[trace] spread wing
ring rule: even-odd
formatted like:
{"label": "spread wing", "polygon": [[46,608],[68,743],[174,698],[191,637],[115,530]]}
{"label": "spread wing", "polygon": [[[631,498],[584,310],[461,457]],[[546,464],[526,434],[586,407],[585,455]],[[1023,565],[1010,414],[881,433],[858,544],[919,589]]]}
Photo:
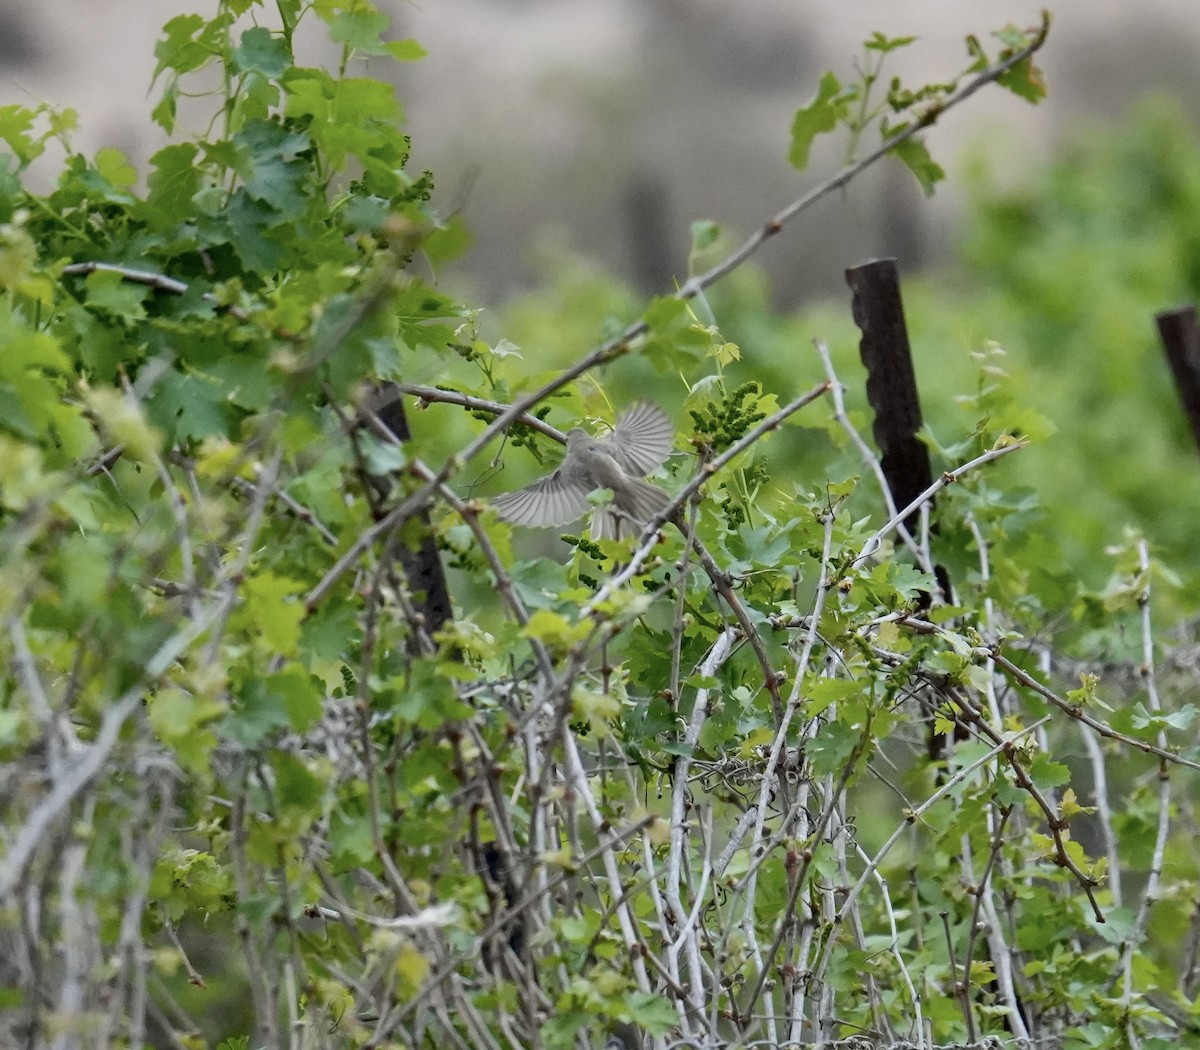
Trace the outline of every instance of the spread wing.
{"label": "spread wing", "polygon": [[616,539],[631,535],[636,536],[652,518],[665,508],[672,498],[665,490],[649,482],[635,479],[630,479],[620,495],[609,505],[597,507],[593,518],[592,539]]}
{"label": "spread wing", "polygon": [[500,516],[510,523],[530,527],[544,527],[567,524],[581,518],[590,507],[588,500],[589,490],[581,485],[564,481],[561,468],[520,490],[491,498],[492,505]]}
{"label": "spread wing", "polygon": [[672,449],[675,433],[671,420],[661,408],[648,402],[638,402],[619,419],[613,433],[602,442],[624,470],[638,477],[646,476],[664,462]]}

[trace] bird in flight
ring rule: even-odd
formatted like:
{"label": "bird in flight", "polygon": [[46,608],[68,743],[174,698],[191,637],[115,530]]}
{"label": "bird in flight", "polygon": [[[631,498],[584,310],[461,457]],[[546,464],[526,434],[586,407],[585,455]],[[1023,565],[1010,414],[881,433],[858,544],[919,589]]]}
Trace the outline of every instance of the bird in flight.
{"label": "bird in flight", "polygon": [[643,478],[664,462],[671,451],[674,439],[674,427],[666,413],[653,403],[639,402],[623,414],[609,435],[598,438],[577,427],[568,432],[566,456],[555,471],[523,489],[493,497],[491,503],[504,520],[521,526],[544,527],[568,524],[582,517],[591,507],[587,496],[596,489],[610,489],[613,494],[610,502],[596,508],[592,532],[594,538],[615,538],[636,534],[671,501],[671,495]]}

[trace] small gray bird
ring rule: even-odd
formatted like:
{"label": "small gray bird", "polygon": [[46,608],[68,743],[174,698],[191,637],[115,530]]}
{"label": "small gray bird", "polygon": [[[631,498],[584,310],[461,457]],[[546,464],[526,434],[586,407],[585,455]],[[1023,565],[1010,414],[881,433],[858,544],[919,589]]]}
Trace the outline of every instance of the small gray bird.
{"label": "small gray bird", "polygon": [[674,442],[674,428],[667,414],[653,404],[640,401],[622,415],[612,433],[600,439],[577,427],[567,433],[567,453],[555,472],[520,490],[495,497],[491,501],[500,516],[511,523],[530,527],[544,527],[567,524],[580,518],[590,509],[588,494],[597,489],[609,489],[614,493],[610,504],[596,508],[592,531],[595,538],[618,538],[623,535],[636,535],[644,525],[670,502],[669,493],[642,479],[666,460]]}

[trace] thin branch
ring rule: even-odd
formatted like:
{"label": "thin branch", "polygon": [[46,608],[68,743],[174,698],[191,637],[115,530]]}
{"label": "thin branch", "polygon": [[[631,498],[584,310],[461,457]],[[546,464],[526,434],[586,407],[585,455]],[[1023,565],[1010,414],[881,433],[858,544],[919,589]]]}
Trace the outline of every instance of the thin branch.
{"label": "thin branch", "polygon": [[[1125,1000],[1128,1004],[1133,999],[1132,962],[1134,953],[1139,950],[1146,936],[1151,910],[1159,895],[1166,846],[1169,834],[1171,808],[1170,783],[1166,761],[1160,758],[1158,773],[1158,816],[1155,836],[1148,873],[1134,925],[1122,948],[1120,967],[1125,973]],[[1142,538],[1138,543],[1138,580],[1142,586],[1137,597],[1141,630],[1142,652],[1141,674],[1146,685],[1146,706],[1152,716],[1162,715],[1162,706],[1158,691],[1151,614],[1151,567],[1147,542]],[[1161,729],[1157,732],[1157,745],[1165,751],[1168,743],[1165,732]]]}
{"label": "thin branch", "polygon": [[[483,412],[498,415],[506,411],[510,406],[506,403],[481,398],[445,388],[396,382],[394,386],[399,391],[419,399],[418,409],[432,403],[443,403],[461,406],[477,412]],[[525,413],[514,421],[539,432],[561,444],[566,444],[566,434],[531,413]]]}
{"label": "thin branch", "polygon": [[[687,280],[672,297],[687,302],[747,261],[769,238],[779,233],[791,221],[827,196],[843,188],[863,171],[935,123],[944,114],[1033,55],[1044,45],[1049,29],[1049,13],[1043,13],[1042,23],[1031,42],[996,65],[985,70],[902,130],[886,139],[877,147],[780,211],[768,221],[738,249],[704,273]],[[650,331],[649,321],[642,319],[629,325],[622,333],[585,355],[537,389],[517,399],[482,432],[457,454],[448,458],[435,477],[412,496],[413,508],[423,507],[439,483],[444,483],[533,407],[587,372],[633,351],[635,341]],[[402,506],[392,512],[400,518]],[[414,511],[405,509],[405,515]]]}
{"label": "thin branch", "polygon": [[992,836],[992,842],[983,873],[977,885],[970,888],[975,897],[970,924],[967,931],[967,941],[961,979],[961,995],[966,1018],[969,1041],[975,1041],[976,1035],[970,994],[972,961],[984,896],[989,893],[992,873],[1004,842],[1004,831],[1012,812],[1012,806],[1001,808],[1000,818]]}
{"label": "thin branch", "polygon": [[942,692],[952,700],[969,723],[995,743],[1005,745],[1002,753],[1012,772],[1017,785],[1030,796],[1042,812],[1054,843],[1054,863],[1070,872],[1087,896],[1097,922],[1103,924],[1106,920],[1093,891],[1099,884],[1099,879],[1081,869],[1070,854],[1063,832],[1070,822],[1061,816],[1056,806],[1051,803],[1026,771],[1017,754],[1017,749],[1005,740],[1000,731],[991,726],[970,701],[962,689],[944,683],[940,687]]}
{"label": "thin branch", "polygon": [[856,567],[880,550],[883,539],[942,489],[958,481],[965,474],[988,463],[1025,447],[1028,442],[1015,440],[1013,443],[991,449],[972,460],[952,470],[946,471],[905,507],[899,511],[866,542],[852,564]]}
{"label": "thin branch", "polygon": [[[1022,738],[1035,732],[1038,728],[1050,720],[1048,715],[1016,733],[1008,735],[983,755],[949,777],[923,802],[905,815],[905,820],[888,838],[871,859],[857,881],[843,899],[840,914],[844,914],[854,906],[865,887],[902,835],[919,821],[928,810],[1000,755]],[[822,979],[831,959],[837,940],[832,929],[828,935],[818,964],[814,969],[814,979]]]}
{"label": "thin branch", "polygon": [[141,706],[149,685],[157,681],[174,662],[223,615],[229,599],[222,596],[168,638],[147,662],[142,680],[119,698],[106,710],[92,743],[72,761],[65,762],[63,774],[32,811],[0,862],[0,900],[8,897],[21,877],[34,851],[46,836],[50,826],[78,795],[99,773],[116,745],[125,722]]}
{"label": "thin branch", "polygon": [[585,614],[590,614],[617,590],[636,575],[656,544],[657,531],[663,523],[678,512],[689,498],[719,470],[758,441],[764,435],[776,429],[789,417],[828,392],[831,384],[824,382],[801,395],[759,423],[718,457],[703,466],[662,511],[646,525],[642,532],[643,540],[621,572],[609,578],[584,607]]}
{"label": "thin branch", "polygon": [[1081,707],[1060,696],[1001,654],[998,647],[977,647],[976,652],[995,661],[996,665],[1015,681],[1034,691],[1075,720],[1091,728],[1100,735],[1182,767],[1200,771],[1200,763],[1183,757],[1164,748],[1117,731],[1089,714]]}
{"label": "thin branch", "polygon": [[[845,406],[843,394],[844,387],[836,375],[827,344],[818,337],[812,340],[820,358],[829,383],[834,409],[834,419],[843,429],[874,476],[890,519],[896,516],[894,498],[878,457],[852,423]],[[912,553],[922,571],[932,575],[934,569],[927,548],[919,545],[911,535],[901,519],[897,531],[903,543]]]}

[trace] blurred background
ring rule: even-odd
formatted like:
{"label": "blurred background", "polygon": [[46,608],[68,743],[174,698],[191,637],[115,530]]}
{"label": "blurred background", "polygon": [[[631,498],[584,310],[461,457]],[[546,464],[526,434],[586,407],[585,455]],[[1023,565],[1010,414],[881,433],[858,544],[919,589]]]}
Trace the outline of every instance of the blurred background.
{"label": "blurred background", "polygon": [[[393,19],[393,36],[416,38],[429,56],[400,70],[380,66],[379,75],[396,78],[410,118],[416,170],[428,166],[438,176],[437,204],[443,212],[461,207],[473,240],[472,250],[449,278],[468,282],[473,297],[495,304],[538,282],[547,244],[583,254],[647,292],[665,292],[686,268],[690,221],[710,218],[736,241],[842,161],[842,140],[819,144],[809,173],[797,173],[786,162],[790,116],[811,96],[827,68],[849,82],[871,32],[920,37],[885,68],[914,85],[951,77],[967,64],[964,36],[978,33],[993,55],[1000,46],[986,35],[1008,23],[1035,25],[1042,5],[1032,0],[999,0],[983,6],[948,0],[859,0],[853,4],[748,0],[441,0],[426,4],[379,0]],[[1200,26],[1191,0],[1061,0],[1050,5],[1055,23],[1042,59],[1052,97],[1037,108],[993,88],[946,118],[929,136],[929,146],[949,177],[930,202],[897,163],[884,164],[812,212],[762,254],[777,305],[791,306],[818,292],[841,290],[843,268],[869,257],[894,253],[909,271],[946,259],[962,204],[960,169],[964,148],[982,149],[995,176],[1011,182],[1041,163],[1064,134],[1085,124],[1112,124],[1147,91],[1171,92],[1191,112],[1200,105],[1200,79],[1195,76]],[[210,14],[216,5],[198,0],[6,0],[0,7],[0,104],[41,100],[74,108],[81,114],[75,146],[90,155],[99,145],[120,148],[140,165],[162,142],[147,117],[156,41],[167,18],[186,11]],[[50,178],[55,164],[47,160],[38,174]]]}

